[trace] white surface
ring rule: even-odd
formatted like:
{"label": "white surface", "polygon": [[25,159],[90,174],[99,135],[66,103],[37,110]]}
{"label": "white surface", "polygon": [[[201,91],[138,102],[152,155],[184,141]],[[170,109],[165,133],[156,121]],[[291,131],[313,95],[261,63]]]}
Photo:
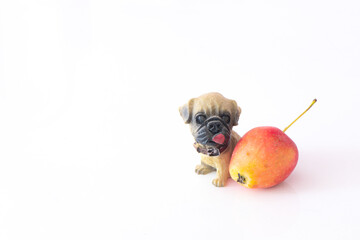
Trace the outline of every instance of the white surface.
{"label": "white surface", "polygon": [[[37,239],[336,239],[359,239],[360,195],[359,181],[360,157],[359,151],[360,5],[359,1],[264,1],[144,1],[0,1],[0,240]],[[299,163],[292,175],[282,185],[266,190],[248,190],[229,180],[226,188],[214,188],[211,183],[214,174],[199,176],[193,172],[200,159],[192,147],[193,139],[178,113],[178,107],[191,98],[210,91],[217,91],[237,101],[243,111],[236,131],[242,135],[253,127],[268,125],[284,128],[308,106],[315,96],[319,101],[308,113],[288,130],[287,134],[297,143],[300,153]]]}

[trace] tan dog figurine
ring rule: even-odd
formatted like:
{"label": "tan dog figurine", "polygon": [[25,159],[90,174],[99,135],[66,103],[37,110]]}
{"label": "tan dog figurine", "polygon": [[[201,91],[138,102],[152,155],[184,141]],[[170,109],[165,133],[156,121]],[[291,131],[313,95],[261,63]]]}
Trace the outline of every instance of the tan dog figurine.
{"label": "tan dog figurine", "polygon": [[201,164],[196,166],[195,171],[198,174],[206,174],[216,170],[216,178],[211,182],[218,187],[223,187],[229,177],[229,164],[233,150],[240,137],[236,132],[232,131],[232,127],[237,125],[241,110],[241,109],[234,100],[227,99],[219,93],[208,93],[196,98],[190,99],[187,104],[184,105],[179,108],[180,113],[186,124],[189,124],[191,132],[195,139],[194,146],[201,156]]}

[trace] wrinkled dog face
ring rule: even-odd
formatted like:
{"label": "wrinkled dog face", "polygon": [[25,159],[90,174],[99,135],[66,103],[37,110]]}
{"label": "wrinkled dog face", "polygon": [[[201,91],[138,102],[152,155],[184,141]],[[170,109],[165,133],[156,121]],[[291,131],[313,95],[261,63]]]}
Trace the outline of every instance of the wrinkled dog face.
{"label": "wrinkled dog face", "polygon": [[232,127],[237,125],[241,110],[234,100],[230,100],[217,93],[209,93],[196,98],[191,99],[188,103],[179,108],[180,113],[186,123],[191,125],[190,126],[191,131],[197,143],[206,146],[220,148],[226,148],[229,143]]}
{"label": "wrinkled dog face", "polygon": [[191,124],[196,128],[193,132],[194,137],[197,142],[203,145],[208,146],[227,145],[230,138],[231,131],[230,126],[230,114],[226,113],[220,115],[216,115],[208,116],[203,112],[199,112],[195,114],[195,121]]}

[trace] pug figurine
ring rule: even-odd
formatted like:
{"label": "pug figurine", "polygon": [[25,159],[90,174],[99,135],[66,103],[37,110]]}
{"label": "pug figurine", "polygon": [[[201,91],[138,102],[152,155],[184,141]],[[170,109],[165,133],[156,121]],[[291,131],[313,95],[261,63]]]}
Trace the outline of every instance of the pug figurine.
{"label": "pug figurine", "polygon": [[201,164],[196,166],[195,171],[198,174],[206,174],[216,170],[216,177],[212,182],[214,186],[221,187],[225,186],[226,182],[230,175],[229,172],[229,165],[232,153],[236,144],[240,140],[240,136],[234,131],[232,131],[232,127],[237,125],[241,111],[241,108],[237,105],[236,101],[228,99],[219,93],[213,93],[203,94],[200,97],[191,99],[185,104],[178,109],[185,123],[190,125],[191,132],[195,139],[194,148],[200,153],[201,159]]}

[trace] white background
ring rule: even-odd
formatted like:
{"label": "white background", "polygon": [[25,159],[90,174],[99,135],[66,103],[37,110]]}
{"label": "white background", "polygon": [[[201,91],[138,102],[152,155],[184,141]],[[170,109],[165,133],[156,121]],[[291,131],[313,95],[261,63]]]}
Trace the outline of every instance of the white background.
{"label": "white background", "polygon": [[[1,0],[0,5],[0,240],[47,239],[309,239],[360,239],[360,157],[359,153],[360,5],[358,0],[250,1],[235,0],[213,1],[188,0],[100,1],[71,0],[65,1],[33,1]],[[318,103],[286,132],[299,147],[300,156],[298,164],[291,176],[277,187],[263,190],[246,189],[229,179],[225,188],[216,188],[211,183],[215,173],[199,177],[193,171],[200,158],[192,146],[193,140],[189,130],[179,115],[177,108],[189,99],[211,91],[218,91],[228,98],[235,99],[243,110],[236,131],[241,135],[254,127],[267,125],[284,128],[317,97]]]}

